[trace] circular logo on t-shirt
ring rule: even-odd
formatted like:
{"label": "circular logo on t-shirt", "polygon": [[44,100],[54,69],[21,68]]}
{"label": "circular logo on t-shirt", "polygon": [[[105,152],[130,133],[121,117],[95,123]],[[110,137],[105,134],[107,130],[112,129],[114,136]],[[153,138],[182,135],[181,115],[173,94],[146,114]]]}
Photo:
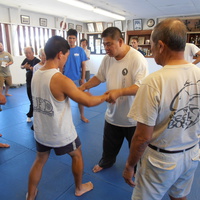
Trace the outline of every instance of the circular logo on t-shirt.
{"label": "circular logo on t-shirt", "polygon": [[124,68],[122,71],[123,76],[127,75],[128,73],[128,69]]}

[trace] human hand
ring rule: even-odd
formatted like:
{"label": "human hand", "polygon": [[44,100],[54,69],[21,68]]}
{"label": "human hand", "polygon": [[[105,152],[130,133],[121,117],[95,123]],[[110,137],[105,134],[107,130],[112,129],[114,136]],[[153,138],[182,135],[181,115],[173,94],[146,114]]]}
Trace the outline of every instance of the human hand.
{"label": "human hand", "polygon": [[31,65],[30,67],[30,64],[26,63],[24,66],[25,69],[30,69]]}
{"label": "human hand", "polygon": [[123,172],[123,177],[126,183],[132,187],[135,187],[136,184],[135,184],[133,180],[132,180],[135,175],[134,172],[134,167],[132,167],[127,164],[126,165],[126,166]]}
{"label": "human hand", "polygon": [[114,104],[116,101],[116,100],[120,95],[120,94],[119,90],[115,89],[116,90],[111,90],[106,92],[105,94],[109,95],[107,96],[109,97],[105,100],[109,103],[110,103]]}
{"label": "human hand", "polygon": [[79,82],[80,86],[81,85],[85,83],[85,80],[84,79],[80,79]]}
{"label": "human hand", "polygon": [[6,97],[4,95],[0,94],[0,105],[4,105],[6,102]]}

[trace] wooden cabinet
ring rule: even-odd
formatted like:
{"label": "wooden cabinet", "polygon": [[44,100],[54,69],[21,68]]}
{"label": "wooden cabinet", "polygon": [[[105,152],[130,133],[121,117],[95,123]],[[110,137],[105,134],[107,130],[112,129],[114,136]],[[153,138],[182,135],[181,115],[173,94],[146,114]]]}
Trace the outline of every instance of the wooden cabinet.
{"label": "wooden cabinet", "polygon": [[[127,39],[126,44],[131,45],[131,42],[132,38],[138,38],[139,48],[145,52],[146,53],[146,57],[152,57],[150,46],[150,37],[152,30],[138,30],[134,31],[127,31]],[[187,42],[189,43],[193,43],[200,48],[200,32],[187,32]]]}
{"label": "wooden cabinet", "polygon": [[200,32],[188,32],[187,35],[187,41],[188,43],[192,43],[199,47],[200,49]]}
{"label": "wooden cabinet", "polygon": [[144,51],[146,53],[146,57],[152,57],[151,50],[150,41],[150,37],[152,30],[137,30],[135,31],[127,31],[127,37],[126,37],[127,39],[126,44],[131,45],[132,38],[137,38],[138,40],[139,45],[138,45],[140,49]]}

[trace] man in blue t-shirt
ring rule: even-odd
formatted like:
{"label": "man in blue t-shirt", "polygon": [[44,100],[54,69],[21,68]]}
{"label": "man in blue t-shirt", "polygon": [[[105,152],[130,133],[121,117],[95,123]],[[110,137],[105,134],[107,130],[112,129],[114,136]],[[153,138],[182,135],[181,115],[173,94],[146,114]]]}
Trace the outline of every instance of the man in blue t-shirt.
{"label": "man in blue t-shirt", "polygon": [[[86,65],[85,61],[88,60],[84,50],[83,48],[76,46],[77,36],[77,31],[73,29],[69,29],[67,33],[67,39],[70,46],[70,53],[67,62],[65,63],[64,70],[63,74],[74,81],[78,87],[79,86],[82,85],[85,81],[85,75]],[[82,121],[88,123],[89,121],[84,115],[84,108],[83,106],[79,104],[78,107],[79,105],[80,116]]]}

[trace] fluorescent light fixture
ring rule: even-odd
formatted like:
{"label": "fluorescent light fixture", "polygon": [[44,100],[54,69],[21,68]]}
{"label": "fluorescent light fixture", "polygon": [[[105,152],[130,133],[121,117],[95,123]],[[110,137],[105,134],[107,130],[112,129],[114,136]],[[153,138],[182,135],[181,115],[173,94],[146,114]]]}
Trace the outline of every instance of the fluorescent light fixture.
{"label": "fluorescent light fixture", "polygon": [[90,10],[90,11],[94,10],[94,7],[89,4],[87,4],[83,2],[75,0],[58,0],[58,1],[71,5],[75,7],[78,7],[86,10]]}
{"label": "fluorescent light fixture", "polygon": [[93,11],[96,13],[106,16],[116,19],[121,20],[125,20],[125,17],[121,16],[122,15],[115,14],[105,10],[99,8],[95,8]]}
{"label": "fluorescent light fixture", "polygon": [[92,11],[99,14],[112,18],[119,20],[125,20],[125,17],[117,14],[112,13],[108,11],[98,8],[92,6],[92,5],[76,0],[57,0],[59,1],[67,4],[76,7],[87,10]]}

